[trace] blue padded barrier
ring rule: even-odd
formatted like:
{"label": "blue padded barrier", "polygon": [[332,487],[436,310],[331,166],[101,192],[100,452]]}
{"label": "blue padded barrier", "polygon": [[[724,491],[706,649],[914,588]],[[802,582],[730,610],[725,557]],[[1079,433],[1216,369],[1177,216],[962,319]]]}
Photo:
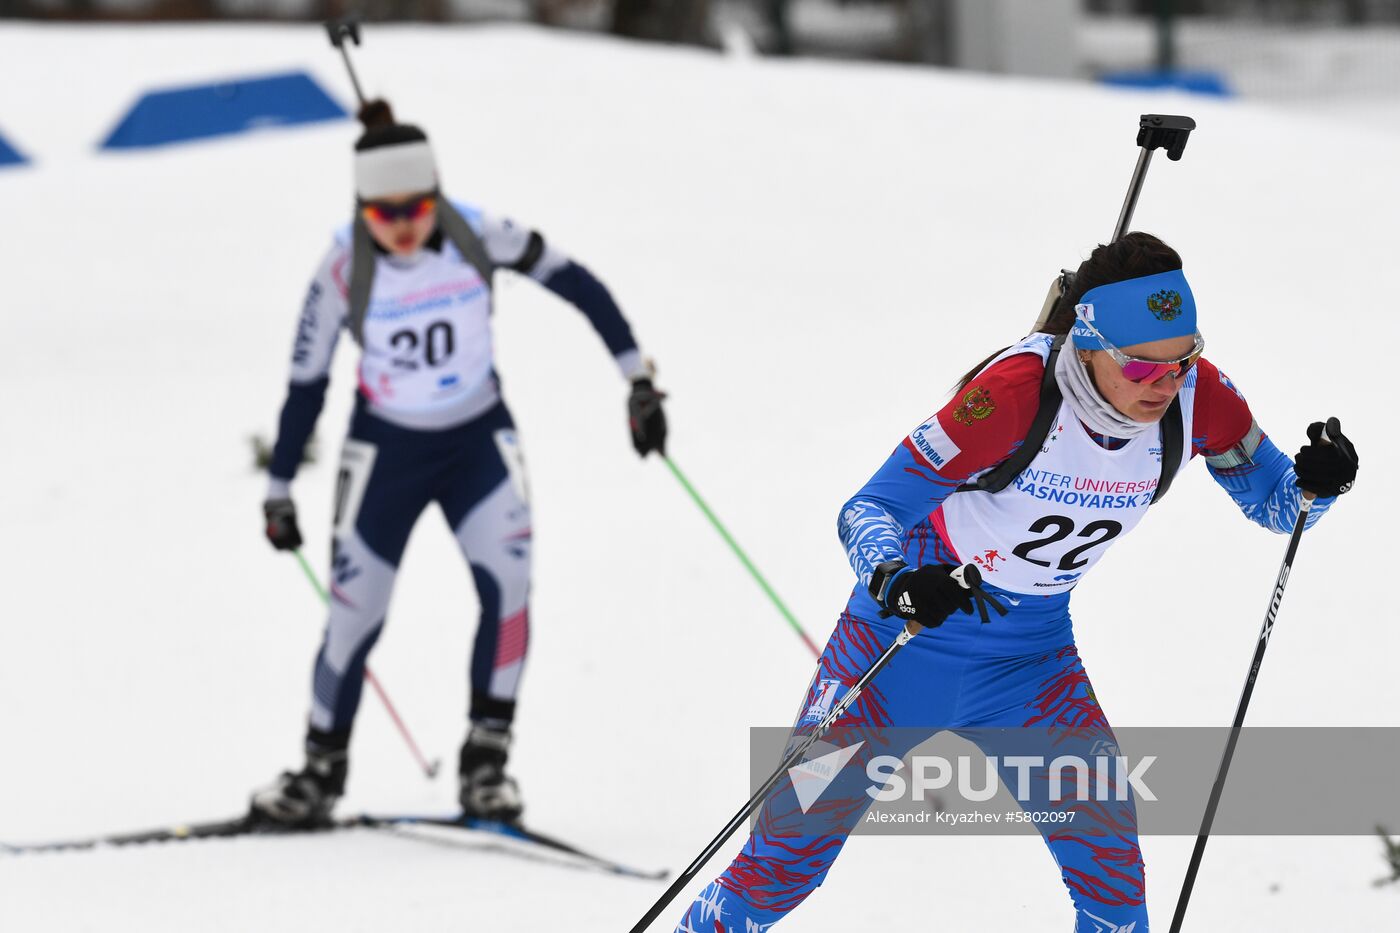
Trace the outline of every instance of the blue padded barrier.
{"label": "blue padded barrier", "polygon": [[1179,70],[1153,70],[1112,72],[1101,75],[1099,81],[1110,86],[1157,90],[1176,90],[1216,97],[1232,97],[1236,94],[1220,72]]}
{"label": "blue padded barrier", "polygon": [[105,149],[143,148],[240,133],[267,127],[297,125],[345,118],[349,115],[305,72],[292,72],[149,92],[142,96],[101,145]]}
{"label": "blue padded barrier", "polygon": [[3,135],[0,135],[0,167],[16,166],[26,164],[29,160],[6,140]]}

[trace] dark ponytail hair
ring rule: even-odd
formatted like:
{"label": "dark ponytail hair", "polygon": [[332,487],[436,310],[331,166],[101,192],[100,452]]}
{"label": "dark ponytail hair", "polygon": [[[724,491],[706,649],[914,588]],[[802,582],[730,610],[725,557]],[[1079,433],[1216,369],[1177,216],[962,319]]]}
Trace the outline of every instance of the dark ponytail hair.
{"label": "dark ponytail hair", "polygon": [[[1074,273],[1064,277],[1064,291],[1056,302],[1041,332],[1057,335],[1068,334],[1075,321],[1075,307],[1088,291],[1105,284],[1181,269],[1184,265],[1178,253],[1157,237],[1143,232],[1131,232],[1111,244],[1100,244]],[[1008,348],[1003,348],[993,353],[962,376],[955,391],[962,389],[993,359]]]}
{"label": "dark ponytail hair", "polygon": [[357,115],[358,119],[365,128],[353,147],[357,153],[383,146],[388,146],[421,141],[427,141],[427,134],[420,128],[410,124],[397,123],[392,108],[386,100],[379,98],[364,103]]}
{"label": "dark ponytail hair", "polygon": [[357,117],[366,130],[381,129],[394,125],[396,121],[391,107],[387,100],[381,98],[377,98],[364,103],[358,112]]}

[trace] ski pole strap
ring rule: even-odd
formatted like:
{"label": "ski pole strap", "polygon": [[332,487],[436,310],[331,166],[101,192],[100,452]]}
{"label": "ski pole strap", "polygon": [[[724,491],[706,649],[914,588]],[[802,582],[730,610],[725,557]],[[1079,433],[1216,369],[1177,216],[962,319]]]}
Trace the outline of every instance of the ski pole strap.
{"label": "ski pole strap", "polygon": [[980,586],[969,587],[982,624],[989,624],[991,620],[988,611],[989,607],[995,611],[999,617],[1004,617],[1008,611],[1002,603],[991,596]]}
{"label": "ski pole strap", "polygon": [[989,624],[990,620],[988,610],[989,606],[997,612],[998,616],[1003,617],[1009,612],[1006,607],[983,589],[981,575],[975,564],[968,563],[951,572],[950,576],[964,588],[969,590],[982,623]]}

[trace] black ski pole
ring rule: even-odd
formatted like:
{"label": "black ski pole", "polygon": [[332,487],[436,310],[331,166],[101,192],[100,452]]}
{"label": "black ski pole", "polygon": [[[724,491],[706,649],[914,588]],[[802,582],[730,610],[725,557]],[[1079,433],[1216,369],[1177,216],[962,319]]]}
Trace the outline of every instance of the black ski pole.
{"label": "black ski pole", "polygon": [[[789,754],[758,790],[632,928],[630,933],[642,933],[690,882],[733,834],[758,808],[787,771],[801,762],[803,756],[854,703],[861,693],[900,650],[925,627],[914,620],[908,620],[896,638],[799,745]],[[952,576],[965,588],[980,594],[981,575],[974,564],[967,564],[952,572]]]}
{"label": "black ski pole", "polygon": [[[1263,625],[1227,742],[1183,883],[1169,933],[1179,933],[1225,783],[1227,775],[1252,694],[1272,632],[1292,566],[1315,495],[1304,491],[1301,505],[1264,619]],[[1340,432],[1339,421],[1334,418],[1327,420],[1322,437],[1325,442],[1332,443],[1331,437]]]}
{"label": "black ski pole", "polygon": [[358,16],[350,15],[326,21],[325,25],[331,44],[341,52],[342,56],[359,103],[362,109],[366,102],[346,46],[346,39],[360,46],[360,20]]}

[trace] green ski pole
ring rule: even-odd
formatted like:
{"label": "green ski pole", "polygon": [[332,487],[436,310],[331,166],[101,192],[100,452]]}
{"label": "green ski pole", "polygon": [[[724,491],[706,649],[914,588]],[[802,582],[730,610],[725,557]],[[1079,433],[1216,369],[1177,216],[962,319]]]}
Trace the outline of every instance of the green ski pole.
{"label": "green ski pole", "polygon": [[670,457],[663,454],[662,458],[672,473],[704,514],[788,623],[816,657],[820,658],[821,652],[813,641],[744,551]]}

